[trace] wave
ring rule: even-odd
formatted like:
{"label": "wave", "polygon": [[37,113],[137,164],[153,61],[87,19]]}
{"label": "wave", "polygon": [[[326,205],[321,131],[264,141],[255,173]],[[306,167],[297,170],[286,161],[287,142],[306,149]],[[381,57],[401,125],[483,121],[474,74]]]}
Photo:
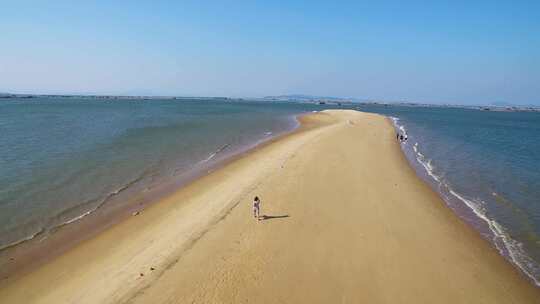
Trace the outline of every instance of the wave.
{"label": "wave", "polygon": [[41,228],[41,229],[34,233],[29,235],[29,236],[14,241],[6,244],[2,246],[0,246],[0,251],[2,251],[12,247],[16,246],[20,244],[31,240],[44,233],[45,231],[45,229]]}
{"label": "wave", "polygon": [[399,118],[395,117],[390,117],[392,121],[393,121],[395,126],[401,133],[402,134],[406,137],[408,137],[408,135],[407,131],[403,125],[398,124]]}
{"label": "wave", "polygon": [[[143,172],[143,173],[100,198],[89,199],[80,204],[65,209],[49,218],[47,224],[43,225],[37,232],[3,245],[0,244],[0,251],[13,247],[32,240],[41,235],[45,235],[45,238],[51,233],[55,232],[62,227],[76,222],[94,213],[105,205],[114,197],[119,195],[144,179],[149,176],[154,176],[147,170]],[[207,157],[198,163],[199,164],[205,163],[211,160],[231,146],[231,144],[225,144],[212,153]],[[83,211],[75,216],[70,217],[66,220],[62,219],[71,214],[76,213],[77,210]],[[94,205],[95,206],[88,210],[84,210],[86,207]],[[181,171],[183,169],[177,169],[173,172]],[[144,191],[150,188],[147,188],[142,190]]]}
{"label": "wave", "polygon": [[109,200],[144,179],[147,175],[147,170],[139,176],[126,183],[103,197],[96,206],[76,216],[60,222],[56,223],[59,219],[61,220],[65,215],[69,214],[75,210],[90,205],[99,199],[88,200],[81,204],[73,206],[67,209],[65,209],[53,216],[49,220],[49,224],[45,225],[44,227],[40,228],[38,232],[31,234],[25,237],[14,241],[0,247],[0,251],[13,247],[32,240],[41,235],[46,235],[59,229],[64,226],[78,221],[102,208]]}
{"label": "wave", "polygon": [[232,145],[230,144],[225,144],[215,151],[208,156],[208,157],[198,163],[203,163],[207,162],[211,160],[220,153],[224,151],[226,149]]}
{"label": "wave", "polygon": [[[444,198],[445,203],[451,207],[448,201],[448,197],[443,194],[443,189],[471,210],[475,217],[485,223],[489,229],[490,235],[490,240],[498,251],[520,270],[538,286],[540,287],[540,267],[525,251],[522,243],[512,238],[502,225],[487,215],[485,207],[486,203],[481,200],[470,199],[452,189],[449,183],[445,181],[443,177],[435,173],[435,169],[430,159],[420,152],[419,143],[417,141],[412,147],[413,155],[420,166],[424,169],[426,174],[431,177],[439,189],[439,193]],[[394,124],[395,128],[407,135],[405,126],[399,123],[399,118],[395,117],[390,117]]]}
{"label": "wave", "polygon": [[434,168],[432,164],[430,159],[426,160],[425,156],[421,153],[418,150],[418,143],[416,142],[413,146],[413,151],[415,152],[418,163],[422,165],[426,171],[426,173],[430,176],[436,181],[440,183],[441,182],[441,178],[437,175],[434,172]]}
{"label": "wave", "polygon": [[[121,186],[117,189],[105,195],[95,207],[77,216],[63,222],[53,227],[52,229],[56,229],[68,224],[70,224],[83,218],[93,213],[105,205],[109,200],[123,192],[127,190],[132,186],[136,184],[149,175],[147,170],[137,177],[129,181],[125,184]],[[81,206],[91,204],[88,200],[87,202],[88,203],[72,207],[63,211],[53,218],[61,218],[63,214],[68,214],[72,210]]]}
{"label": "wave", "polygon": [[188,170],[192,169],[198,165],[201,165],[208,162],[213,159],[219,154],[230,147],[232,145],[229,143],[218,148],[218,149],[211,153],[205,158],[187,167],[179,167],[175,169],[174,170],[172,174],[173,175],[179,175]]}
{"label": "wave", "polygon": [[511,262],[515,265],[533,281],[535,285],[540,286],[540,280],[533,275],[540,273],[540,268],[527,254],[523,248],[523,244],[510,237],[505,228],[496,221],[490,218],[486,215],[485,210],[481,205],[486,203],[482,201],[476,202],[474,200],[468,199],[453,190],[449,190],[449,193],[464,203],[475,215],[486,223],[492,233],[492,242],[500,253],[504,256],[510,258]]}

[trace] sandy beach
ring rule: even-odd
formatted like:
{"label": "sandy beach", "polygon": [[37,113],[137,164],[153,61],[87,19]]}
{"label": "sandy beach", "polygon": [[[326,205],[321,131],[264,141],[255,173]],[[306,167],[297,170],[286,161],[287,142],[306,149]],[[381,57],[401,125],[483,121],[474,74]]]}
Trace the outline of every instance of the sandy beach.
{"label": "sandy beach", "polygon": [[[333,110],[304,115],[299,130],[259,147],[201,178],[89,240],[85,241],[30,273],[11,277],[0,283],[0,303],[362,303],[540,303],[540,288],[535,287],[475,231],[460,220],[429,187],[419,179],[402,154],[390,121],[383,116],[352,111]],[[259,221],[252,217],[252,198],[260,196],[263,218]]]}

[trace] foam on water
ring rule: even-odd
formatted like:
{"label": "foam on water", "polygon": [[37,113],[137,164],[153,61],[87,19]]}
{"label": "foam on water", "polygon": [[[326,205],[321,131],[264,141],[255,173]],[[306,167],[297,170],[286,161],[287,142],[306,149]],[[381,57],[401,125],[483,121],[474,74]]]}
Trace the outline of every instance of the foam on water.
{"label": "foam on water", "polygon": [[60,227],[77,222],[106,206],[116,206],[118,202],[137,192],[147,192],[165,180],[172,178],[182,180],[198,168],[205,168],[233,154],[241,152],[298,126],[295,115],[314,110],[320,106],[284,103],[238,102],[223,102],[211,100],[157,100],[145,101],[117,100],[113,102],[81,98],[35,98],[30,100],[7,99],[0,103],[0,117],[3,127],[0,143],[0,166],[2,170],[0,177],[0,249],[14,246],[55,231]]}
{"label": "foam on water", "polygon": [[215,157],[220,153],[227,149],[232,144],[225,144],[218,149],[212,153],[206,158],[201,161],[200,163],[205,163],[211,160]]}
{"label": "foam on water", "polygon": [[[442,176],[435,174],[431,159],[426,158],[426,156],[420,152],[419,143],[417,141],[412,147],[413,155],[418,164],[424,169],[426,174],[430,177],[436,186],[437,190],[446,203],[449,204],[448,197],[443,191],[448,193],[458,200],[472,212],[476,218],[486,224],[490,232],[488,238],[501,254],[522,271],[536,285],[540,287],[540,268],[524,249],[522,243],[517,241],[511,237],[503,226],[495,220],[487,215],[484,201],[477,199],[468,198],[452,189],[449,183],[444,180]],[[406,135],[407,131],[404,125],[399,123],[399,118],[395,117],[390,117],[396,129]],[[401,147],[406,150],[405,144]]]}

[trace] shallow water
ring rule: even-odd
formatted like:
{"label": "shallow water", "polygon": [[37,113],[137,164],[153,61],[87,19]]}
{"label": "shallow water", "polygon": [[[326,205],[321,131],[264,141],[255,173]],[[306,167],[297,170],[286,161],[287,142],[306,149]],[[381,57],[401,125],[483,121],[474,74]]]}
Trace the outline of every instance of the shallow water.
{"label": "shallow water", "polygon": [[408,133],[408,141],[402,145],[404,151],[421,176],[423,175],[445,199],[447,203],[492,242],[503,255],[529,275],[538,286],[540,279],[540,113],[526,112],[500,112],[453,108],[388,107],[372,106],[360,107],[366,111],[381,113],[394,117],[396,124]]}
{"label": "shallow water", "polygon": [[230,102],[211,100],[108,100],[62,98],[2,99],[0,105],[0,169],[0,248],[31,238],[37,234],[50,233],[58,226],[75,221],[110,202],[110,198],[118,196],[132,189],[143,190],[161,181],[196,169],[199,165],[233,153],[271,136],[291,129],[297,124],[293,116],[314,106],[291,104],[278,104],[266,105],[255,102]]}
{"label": "shallow water", "polygon": [[[178,100],[36,98],[32,99],[0,99],[0,249],[40,235],[54,234],[56,227],[76,221],[96,210],[111,210],[124,198],[149,189],[164,182],[204,168],[206,164],[219,161],[276,135],[293,129],[297,124],[294,116],[300,113],[337,107],[330,105],[247,101],[203,100]],[[450,207],[488,239],[507,258],[538,284],[540,275],[540,113],[491,112],[466,109],[370,105],[341,106],[395,117],[396,127],[408,133],[409,140],[401,146],[407,157],[420,176],[438,191]]]}

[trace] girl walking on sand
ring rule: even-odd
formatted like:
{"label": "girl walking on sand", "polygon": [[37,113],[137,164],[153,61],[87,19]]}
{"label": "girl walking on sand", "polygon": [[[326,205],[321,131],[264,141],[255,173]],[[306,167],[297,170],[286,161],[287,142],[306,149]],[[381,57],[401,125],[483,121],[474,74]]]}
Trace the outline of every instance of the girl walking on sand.
{"label": "girl walking on sand", "polygon": [[253,211],[254,217],[258,219],[260,216],[260,200],[257,195],[254,199],[253,204]]}

